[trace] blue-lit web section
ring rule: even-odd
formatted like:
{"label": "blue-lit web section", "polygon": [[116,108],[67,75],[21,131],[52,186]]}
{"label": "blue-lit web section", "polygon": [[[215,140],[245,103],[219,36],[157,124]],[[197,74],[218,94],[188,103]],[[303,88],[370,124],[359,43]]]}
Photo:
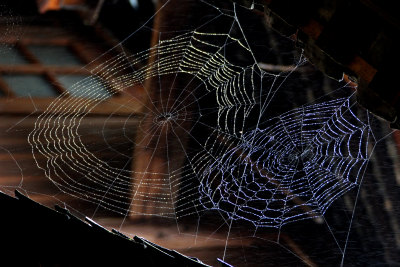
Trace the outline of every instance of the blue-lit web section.
{"label": "blue-lit web section", "polygon": [[[195,161],[196,172],[200,174],[200,189],[204,207],[221,211],[234,220],[240,219],[249,221],[257,227],[279,227],[287,223],[313,217],[323,216],[331,203],[359,184],[364,172],[370,156],[369,144],[374,138],[368,123],[361,121],[352,109],[353,104],[348,97],[302,106],[265,121],[252,130],[245,132],[240,138],[217,130],[206,142],[207,153],[199,153]],[[207,158],[217,159],[212,161]]]}

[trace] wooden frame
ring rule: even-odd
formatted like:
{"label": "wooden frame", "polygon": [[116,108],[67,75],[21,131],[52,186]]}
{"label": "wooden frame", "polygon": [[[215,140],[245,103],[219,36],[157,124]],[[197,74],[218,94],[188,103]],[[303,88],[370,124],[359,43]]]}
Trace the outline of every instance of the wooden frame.
{"label": "wooden frame", "polygon": [[[0,43],[14,48],[28,62],[25,64],[0,64],[0,93],[5,96],[0,97],[0,113],[24,114],[37,113],[43,112],[54,100],[54,97],[17,97],[13,90],[1,76],[5,74],[32,75],[42,75],[57,94],[63,94],[68,95],[68,91],[58,80],[57,75],[91,75],[90,69],[105,61],[109,56],[104,54],[109,48],[113,47],[118,43],[111,34],[102,29],[99,25],[92,27],[93,36],[88,37],[83,31],[88,30],[78,28],[74,31],[70,31],[58,26],[57,20],[53,20],[45,26],[41,26],[24,24],[20,25],[18,31],[13,31],[10,36],[0,36]],[[112,97],[103,101],[90,112],[95,115],[106,115],[116,111],[120,115],[127,115],[139,112],[142,106],[138,100],[132,99],[128,92],[121,92],[113,90],[113,85],[104,81]],[[46,46],[57,46],[66,47],[71,53],[75,57],[83,63],[80,65],[48,65],[41,63],[39,59],[29,50],[29,45]],[[0,31],[3,31],[8,27],[0,23]],[[92,61],[96,60],[102,56],[97,63]],[[19,36],[20,31],[25,34]],[[138,95],[142,92],[139,88]],[[55,26],[46,26],[50,24]]]}

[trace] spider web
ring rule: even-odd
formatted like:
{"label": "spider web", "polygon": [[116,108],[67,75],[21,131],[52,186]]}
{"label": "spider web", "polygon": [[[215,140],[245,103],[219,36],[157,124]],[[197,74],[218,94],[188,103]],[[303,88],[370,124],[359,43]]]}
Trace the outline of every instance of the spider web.
{"label": "spider web", "polygon": [[[208,127],[215,127],[233,135],[244,132],[245,120],[261,96],[265,102],[270,100],[276,88],[271,87],[267,94],[256,96],[256,82],[259,87],[266,75],[275,82],[280,79],[280,75],[263,73],[254,61],[249,65],[239,65],[234,57],[230,58],[229,50],[242,50],[245,57],[253,60],[253,54],[235,18],[221,13],[220,15],[231,20],[230,27],[239,29],[239,38],[231,32],[226,33],[204,32],[199,29],[165,40],[160,40],[158,44],[148,50],[129,56],[124,53],[119,54],[90,71],[94,75],[76,83],[71,91],[80,92],[90,98],[72,98],[60,104],[65,96],[61,96],[49,106],[48,111],[40,115],[28,140],[32,146],[34,156],[40,154],[46,158],[45,162],[37,161],[39,167],[45,170],[47,176],[63,191],[95,203],[102,207],[125,214],[127,205],[135,205],[135,196],[142,199],[147,207],[162,205],[170,212],[152,213],[148,214],[174,218],[179,213],[185,214],[187,208],[179,206],[171,196],[181,189],[180,198],[189,197],[194,194],[193,187],[185,192],[185,187],[180,186],[181,182],[179,176],[181,169],[173,170],[168,169],[168,173],[153,173],[147,170],[139,174],[116,168],[98,158],[86,148],[79,135],[80,122],[97,105],[110,97],[101,93],[104,83],[112,84],[116,92],[138,85],[146,86],[145,82],[155,77],[160,80],[172,77],[172,87],[181,79],[180,75],[191,75],[184,88],[171,88],[178,91],[176,99],[170,99],[172,93],[165,94],[166,88],[160,88],[157,96],[147,95],[149,103],[139,120],[139,131],[143,132],[144,138],[133,141],[135,147],[144,147],[156,150],[160,140],[169,136],[162,132],[168,127],[182,129],[190,135],[197,124]],[[175,192],[161,192],[156,196],[157,200],[150,194],[143,193],[153,186],[170,189]],[[216,101],[216,107],[201,106],[202,99],[213,97]],[[137,189],[131,179],[134,174],[142,177]],[[175,133],[188,161],[193,161],[192,156],[186,152],[179,137]],[[191,129],[185,129],[181,124],[192,121]],[[206,151],[206,144],[199,143],[201,150]],[[75,178],[83,177],[91,186]],[[215,125],[208,122],[212,117],[216,118]],[[129,200],[133,189],[134,193],[133,200]],[[160,180],[151,176],[164,176]],[[239,125],[239,116],[243,121]],[[162,103],[160,108],[156,102]]]}
{"label": "spider web", "polygon": [[[322,85],[312,83],[312,67],[302,55],[280,43],[278,52],[271,32],[257,28],[247,16],[249,11],[236,5],[202,1],[198,4],[209,9],[212,14],[189,30],[161,31],[155,45],[144,51],[130,54],[124,46],[125,42],[135,38],[136,31],[120,44],[85,67],[93,74],[80,81],[53,102],[37,119],[28,137],[36,163],[60,193],[92,203],[96,207],[89,211],[76,209],[86,216],[95,217],[103,211],[119,215],[121,228],[132,218],[157,217],[174,220],[180,233],[184,232],[182,226],[194,218],[195,229],[192,234],[197,239],[201,227],[210,225],[208,219],[212,218],[210,237],[222,228],[226,235],[225,249],[220,257],[229,258],[229,241],[247,236],[257,237],[280,246],[309,265],[314,265],[294,246],[283,245],[284,233],[304,227],[304,223],[325,224],[343,265],[360,189],[376,146],[392,132],[381,126],[369,112],[358,107],[354,98],[354,88],[341,84],[332,85],[333,89],[320,93]],[[128,100],[123,104],[117,102],[115,111],[103,118],[97,118],[92,114],[94,109],[128,91]],[[337,206],[348,211],[344,225],[327,222],[333,217],[329,212]],[[102,127],[87,135],[88,121],[101,120]],[[235,229],[245,226],[250,233],[234,235]],[[101,136],[103,144],[99,146],[92,140],[94,136]],[[276,236],[266,236],[262,231],[276,231]],[[139,30],[156,31],[146,24]],[[113,124],[117,120],[122,127],[117,130]],[[172,1],[166,1],[160,12]],[[105,94],[104,87],[113,89]],[[339,200],[351,203],[344,206]],[[22,181],[19,187],[25,189]]]}
{"label": "spider web", "polygon": [[[204,164],[195,164],[197,173],[202,173],[200,192],[213,203],[209,208],[221,210],[229,215],[230,219],[242,219],[250,221],[257,227],[279,227],[286,223],[316,216],[322,216],[333,201],[359,184],[369,158],[368,144],[373,138],[369,126],[359,120],[351,110],[349,99],[338,99],[295,109],[262,123],[266,128],[260,127],[246,133],[240,138],[223,137],[222,142],[230,145],[222,148],[218,148],[220,142],[211,141],[206,145],[219,152],[213,157],[219,159],[214,163],[205,156],[200,156],[198,162],[208,162]],[[206,201],[203,206],[209,206]]]}

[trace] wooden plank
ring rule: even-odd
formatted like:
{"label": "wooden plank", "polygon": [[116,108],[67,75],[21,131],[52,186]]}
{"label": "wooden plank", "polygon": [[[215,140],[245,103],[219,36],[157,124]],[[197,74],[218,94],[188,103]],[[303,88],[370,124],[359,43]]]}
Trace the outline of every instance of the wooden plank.
{"label": "wooden plank", "polygon": [[82,67],[78,66],[67,66],[47,65],[37,64],[15,65],[8,65],[0,64],[0,73],[7,73],[30,74],[42,74],[47,72],[51,72],[57,74],[66,74],[87,75],[91,75],[90,71]]}
{"label": "wooden plank", "polygon": [[[31,116],[27,116],[24,114],[6,114],[0,116],[0,139],[9,138],[14,138],[16,139],[25,138],[33,128],[37,118],[34,114]],[[80,129],[83,131],[90,130],[94,131],[94,129],[105,126],[109,129],[120,129],[121,126],[132,127],[136,126],[140,121],[142,117],[141,114],[134,113],[133,116],[121,116],[118,114],[112,117],[110,113],[106,116],[87,116],[81,119]]]}
{"label": "wooden plank", "polygon": [[18,42],[26,46],[30,45],[53,46],[67,46],[69,45],[72,38],[68,36],[63,37],[44,38],[30,37],[22,37],[24,38]]}
{"label": "wooden plank", "polygon": [[[90,111],[89,115],[108,115],[112,114],[116,116],[125,116],[135,114],[139,114],[143,108],[143,103],[136,98],[130,97],[113,97],[100,102]],[[0,98],[0,114],[21,114],[42,113],[47,110],[50,105],[57,99],[53,98]],[[67,111],[76,108],[76,103],[81,99],[73,97],[67,97],[63,98],[57,98],[58,106],[63,105]],[[59,113],[58,111],[54,111],[54,113]],[[50,109],[48,112],[53,113]]]}
{"label": "wooden plank", "polygon": [[36,56],[21,42],[17,42],[16,45],[17,48],[22,55],[31,63],[38,64],[39,66],[40,62],[38,58],[36,58]]}
{"label": "wooden plank", "polygon": [[68,93],[69,95],[69,92],[58,82],[57,78],[56,78],[54,73],[50,71],[46,71],[43,76],[44,76],[47,81],[56,89],[59,94]]}
{"label": "wooden plank", "polygon": [[10,97],[15,97],[15,94],[14,93],[8,85],[2,78],[0,75],[0,91],[5,95],[3,96]]}

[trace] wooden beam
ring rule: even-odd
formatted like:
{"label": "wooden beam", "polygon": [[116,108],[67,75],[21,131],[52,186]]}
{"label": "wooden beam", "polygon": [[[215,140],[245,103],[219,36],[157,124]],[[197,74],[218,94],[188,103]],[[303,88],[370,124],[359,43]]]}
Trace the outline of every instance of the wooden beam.
{"label": "wooden beam", "polygon": [[6,97],[15,97],[15,94],[14,93],[8,85],[2,78],[0,75],[0,90],[4,95]]}
{"label": "wooden beam", "polygon": [[[145,106],[149,109],[142,112],[146,112],[146,118],[136,136],[136,145],[132,165],[132,177],[133,181],[132,194],[132,199],[130,207],[130,214],[132,219],[144,219],[146,215],[175,216],[175,206],[180,178],[178,173],[185,160],[185,148],[191,124],[191,120],[178,121],[168,120],[168,112],[173,112],[174,104],[181,99],[185,99],[191,91],[187,76],[173,75],[165,75],[160,77],[156,76],[147,80],[144,86],[148,96]],[[176,36],[180,30],[188,24],[193,25],[199,20],[198,15],[205,11],[198,11],[198,1],[189,1],[184,4],[180,1],[172,1],[167,4],[167,0],[160,0],[158,4],[158,12],[154,21],[154,29],[151,43],[152,47],[156,46],[161,39],[165,40]],[[148,64],[153,64],[158,56],[150,57]],[[186,88],[183,92],[175,88]],[[185,111],[191,113],[190,109]],[[165,33],[160,36],[160,32]]]}
{"label": "wooden beam", "polygon": [[30,74],[36,74],[40,75],[50,71],[55,74],[66,74],[87,75],[91,75],[90,71],[79,66],[67,66],[49,65],[35,64],[13,65],[8,65],[0,64],[0,73],[7,73]]}
{"label": "wooden beam", "polygon": [[16,45],[16,46],[21,54],[31,63],[36,64],[40,64],[40,62],[38,58],[28,49],[26,45],[21,42],[17,42]]}
{"label": "wooden beam", "polygon": [[[52,98],[0,98],[0,114],[21,114],[42,113],[47,110],[50,105],[56,99]],[[106,115],[115,114],[115,116],[128,116],[134,114],[139,114],[143,108],[142,103],[135,98],[129,97],[115,97],[100,102],[91,110],[89,115]],[[79,98],[69,97],[57,99],[59,105],[63,105],[66,110],[73,110]],[[57,111],[53,112],[57,114]]]}

